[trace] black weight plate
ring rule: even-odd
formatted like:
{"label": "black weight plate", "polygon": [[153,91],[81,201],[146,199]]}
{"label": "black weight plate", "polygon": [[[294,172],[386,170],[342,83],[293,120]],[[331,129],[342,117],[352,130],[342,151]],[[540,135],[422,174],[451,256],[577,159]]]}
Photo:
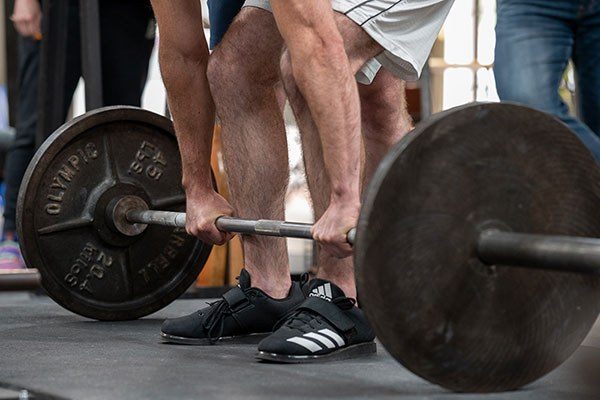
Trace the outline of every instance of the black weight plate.
{"label": "black weight plate", "polygon": [[481,230],[490,227],[526,233],[600,237],[600,172],[591,154],[565,125],[546,114],[522,106],[507,104],[479,104],[466,106],[443,113],[419,126],[399,143],[383,161],[370,186],[360,219],[356,246],[357,282],[362,304],[379,338],[392,355],[406,367],[423,378],[455,391],[482,392],[502,391],[521,387],[554,369],[576,350],[597,318],[600,308],[600,276],[501,266],[485,266],[476,255],[476,239]]}
{"label": "black weight plate", "polygon": [[180,296],[193,282],[206,262],[211,247],[186,234],[184,230],[151,225],[141,234],[132,238],[115,233],[106,222],[105,209],[112,198],[125,195],[135,195],[141,198],[153,209],[185,211],[185,196],[181,184],[181,161],[171,122],[162,116],[137,108],[120,106],[95,110],[69,122],[57,130],[39,149],[26,172],[19,195],[18,210],[18,230],[24,257],[28,266],[40,270],[43,286],[56,302],[77,314],[98,320],[125,320],[138,318],[159,310]]}

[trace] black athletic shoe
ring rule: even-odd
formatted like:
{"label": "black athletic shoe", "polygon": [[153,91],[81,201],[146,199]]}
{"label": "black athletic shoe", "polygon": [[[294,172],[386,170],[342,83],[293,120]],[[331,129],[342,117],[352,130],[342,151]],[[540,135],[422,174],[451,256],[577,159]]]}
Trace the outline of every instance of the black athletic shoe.
{"label": "black athletic shoe", "polygon": [[375,336],[363,312],[355,306],[355,300],[346,297],[341,289],[332,283],[321,279],[315,279],[309,283],[309,297],[297,308],[290,313],[279,325],[277,330],[259,343],[257,358],[266,361],[286,363],[302,363],[326,360],[341,360],[371,354],[376,352]]}
{"label": "black athletic shoe", "polygon": [[183,344],[198,345],[213,344],[221,340],[230,339],[253,335],[265,335],[272,332],[277,322],[306,298],[299,282],[293,282],[287,298],[279,300],[272,298],[258,288],[251,287],[250,276],[246,270],[242,270],[238,279],[239,285],[225,293],[221,299],[190,315],[174,319],[169,319],[164,322],[161,329],[161,337],[168,342]]}

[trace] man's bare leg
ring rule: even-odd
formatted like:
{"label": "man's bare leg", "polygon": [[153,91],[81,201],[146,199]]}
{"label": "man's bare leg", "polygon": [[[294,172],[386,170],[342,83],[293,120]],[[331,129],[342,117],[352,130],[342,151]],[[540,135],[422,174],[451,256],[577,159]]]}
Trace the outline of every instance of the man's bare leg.
{"label": "man's bare leg", "polygon": [[[221,124],[224,158],[230,187],[232,202],[238,216],[253,219],[284,219],[284,198],[286,193],[289,173],[288,157],[284,121],[276,94],[276,86],[279,81],[279,58],[283,42],[270,12],[254,8],[244,7],[209,60],[208,76]],[[243,236],[243,243],[245,267],[252,277],[252,285],[261,289],[275,298],[286,297],[291,283],[286,243],[285,239],[260,236]]]}
{"label": "man's bare leg", "polygon": [[274,16],[289,53],[290,70],[300,91],[305,98],[320,134],[326,170],[330,180],[330,199],[328,208],[311,228],[312,236],[328,251],[340,258],[352,256],[352,249],[346,238],[348,231],[357,224],[360,208],[361,164],[361,137],[360,106],[353,65],[356,61],[369,59],[382,51],[382,47],[374,40],[361,40],[367,36],[361,31],[353,31],[364,36],[355,35],[361,46],[353,49],[357,56],[350,61],[344,45],[344,40],[337,25],[335,14],[328,0],[271,0]]}
{"label": "man's bare leg", "polygon": [[[406,119],[406,114],[401,108],[403,96],[403,83],[388,73],[381,70],[370,87],[361,87],[361,105],[366,110],[362,115],[364,142],[367,154],[365,177],[370,178],[379,162],[392,145],[396,143],[409,128],[410,124]],[[321,139],[305,100],[298,87],[292,72],[289,56],[286,52],[282,58],[282,78],[293,110],[300,128],[304,154],[305,166],[316,220],[321,217],[328,207],[330,199],[330,183],[324,165]],[[340,259],[318,248],[318,277],[332,281],[342,289],[348,297],[356,297],[353,262],[352,257]],[[373,48],[372,39],[354,23],[337,13],[335,18],[343,38],[353,72],[356,73],[364,63],[371,52],[361,56],[361,49]],[[385,116],[372,110],[377,107],[381,107],[381,113],[388,112]]]}
{"label": "man's bare leg", "polygon": [[362,129],[365,152],[365,160],[363,176],[363,190],[366,188],[381,161],[394,145],[408,132],[412,129],[412,120],[407,110],[404,82],[382,67],[370,85],[358,84],[361,103]]}

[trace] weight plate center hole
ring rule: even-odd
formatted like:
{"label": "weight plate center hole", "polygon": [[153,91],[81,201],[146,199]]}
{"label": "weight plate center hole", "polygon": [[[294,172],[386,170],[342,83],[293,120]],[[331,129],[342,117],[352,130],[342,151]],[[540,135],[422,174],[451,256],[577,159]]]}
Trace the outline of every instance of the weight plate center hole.
{"label": "weight plate center hole", "polygon": [[[492,231],[511,232],[514,230],[503,221],[492,219],[479,224],[476,228],[476,237],[479,238],[481,234],[487,231]],[[472,269],[476,272],[480,274],[484,274],[490,276],[488,277],[496,278],[502,270],[497,264],[491,264],[484,262],[478,255],[477,262],[472,262]]]}
{"label": "weight plate center hole", "polygon": [[141,197],[130,195],[117,197],[110,201],[106,209],[106,219],[110,228],[116,232],[129,237],[134,237],[140,235],[147,229],[148,225],[140,223],[132,223],[127,220],[127,212],[134,210],[150,210],[147,204]]}

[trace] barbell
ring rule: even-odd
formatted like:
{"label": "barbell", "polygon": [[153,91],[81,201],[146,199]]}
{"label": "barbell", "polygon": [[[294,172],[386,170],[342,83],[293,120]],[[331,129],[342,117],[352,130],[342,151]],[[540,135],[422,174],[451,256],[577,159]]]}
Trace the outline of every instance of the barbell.
{"label": "barbell", "polygon": [[[307,239],[314,240],[311,231],[313,224],[272,220],[253,220],[223,216],[216,219],[215,224],[220,231],[240,234]],[[140,230],[144,229],[150,224],[174,227],[185,228],[186,222],[186,214],[182,212],[158,211],[135,207],[131,207],[131,202],[137,202],[137,199],[129,198],[123,198],[110,212],[114,215],[124,215],[115,228],[124,234],[128,234],[132,225],[137,226]],[[352,228],[347,234],[347,241],[352,245],[355,240],[356,229]]]}
{"label": "barbell", "polygon": [[[357,229],[349,233],[349,241],[354,244],[357,283],[363,307],[384,347],[409,370],[432,382],[455,391],[484,392],[510,390],[532,382],[557,367],[576,350],[596,320],[600,309],[600,180],[600,172],[590,153],[564,124],[541,112],[513,104],[474,104],[450,110],[421,123],[386,156],[367,189]],[[37,152],[26,173],[19,196],[18,227],[23,254],[28,266],[40,269],[43,286],[56,302],[79,315],[101,320],[121,320],[139,318],[161,309],[182,294],[201,270],[212,248],[185,233],[185,196],[181,184],[181,163],[171,121],[135,107],[111,107],[89,112],[58,129]],[[311,238],[310,224],[222,217],[216,222],[220,230],[245,234]]]}

